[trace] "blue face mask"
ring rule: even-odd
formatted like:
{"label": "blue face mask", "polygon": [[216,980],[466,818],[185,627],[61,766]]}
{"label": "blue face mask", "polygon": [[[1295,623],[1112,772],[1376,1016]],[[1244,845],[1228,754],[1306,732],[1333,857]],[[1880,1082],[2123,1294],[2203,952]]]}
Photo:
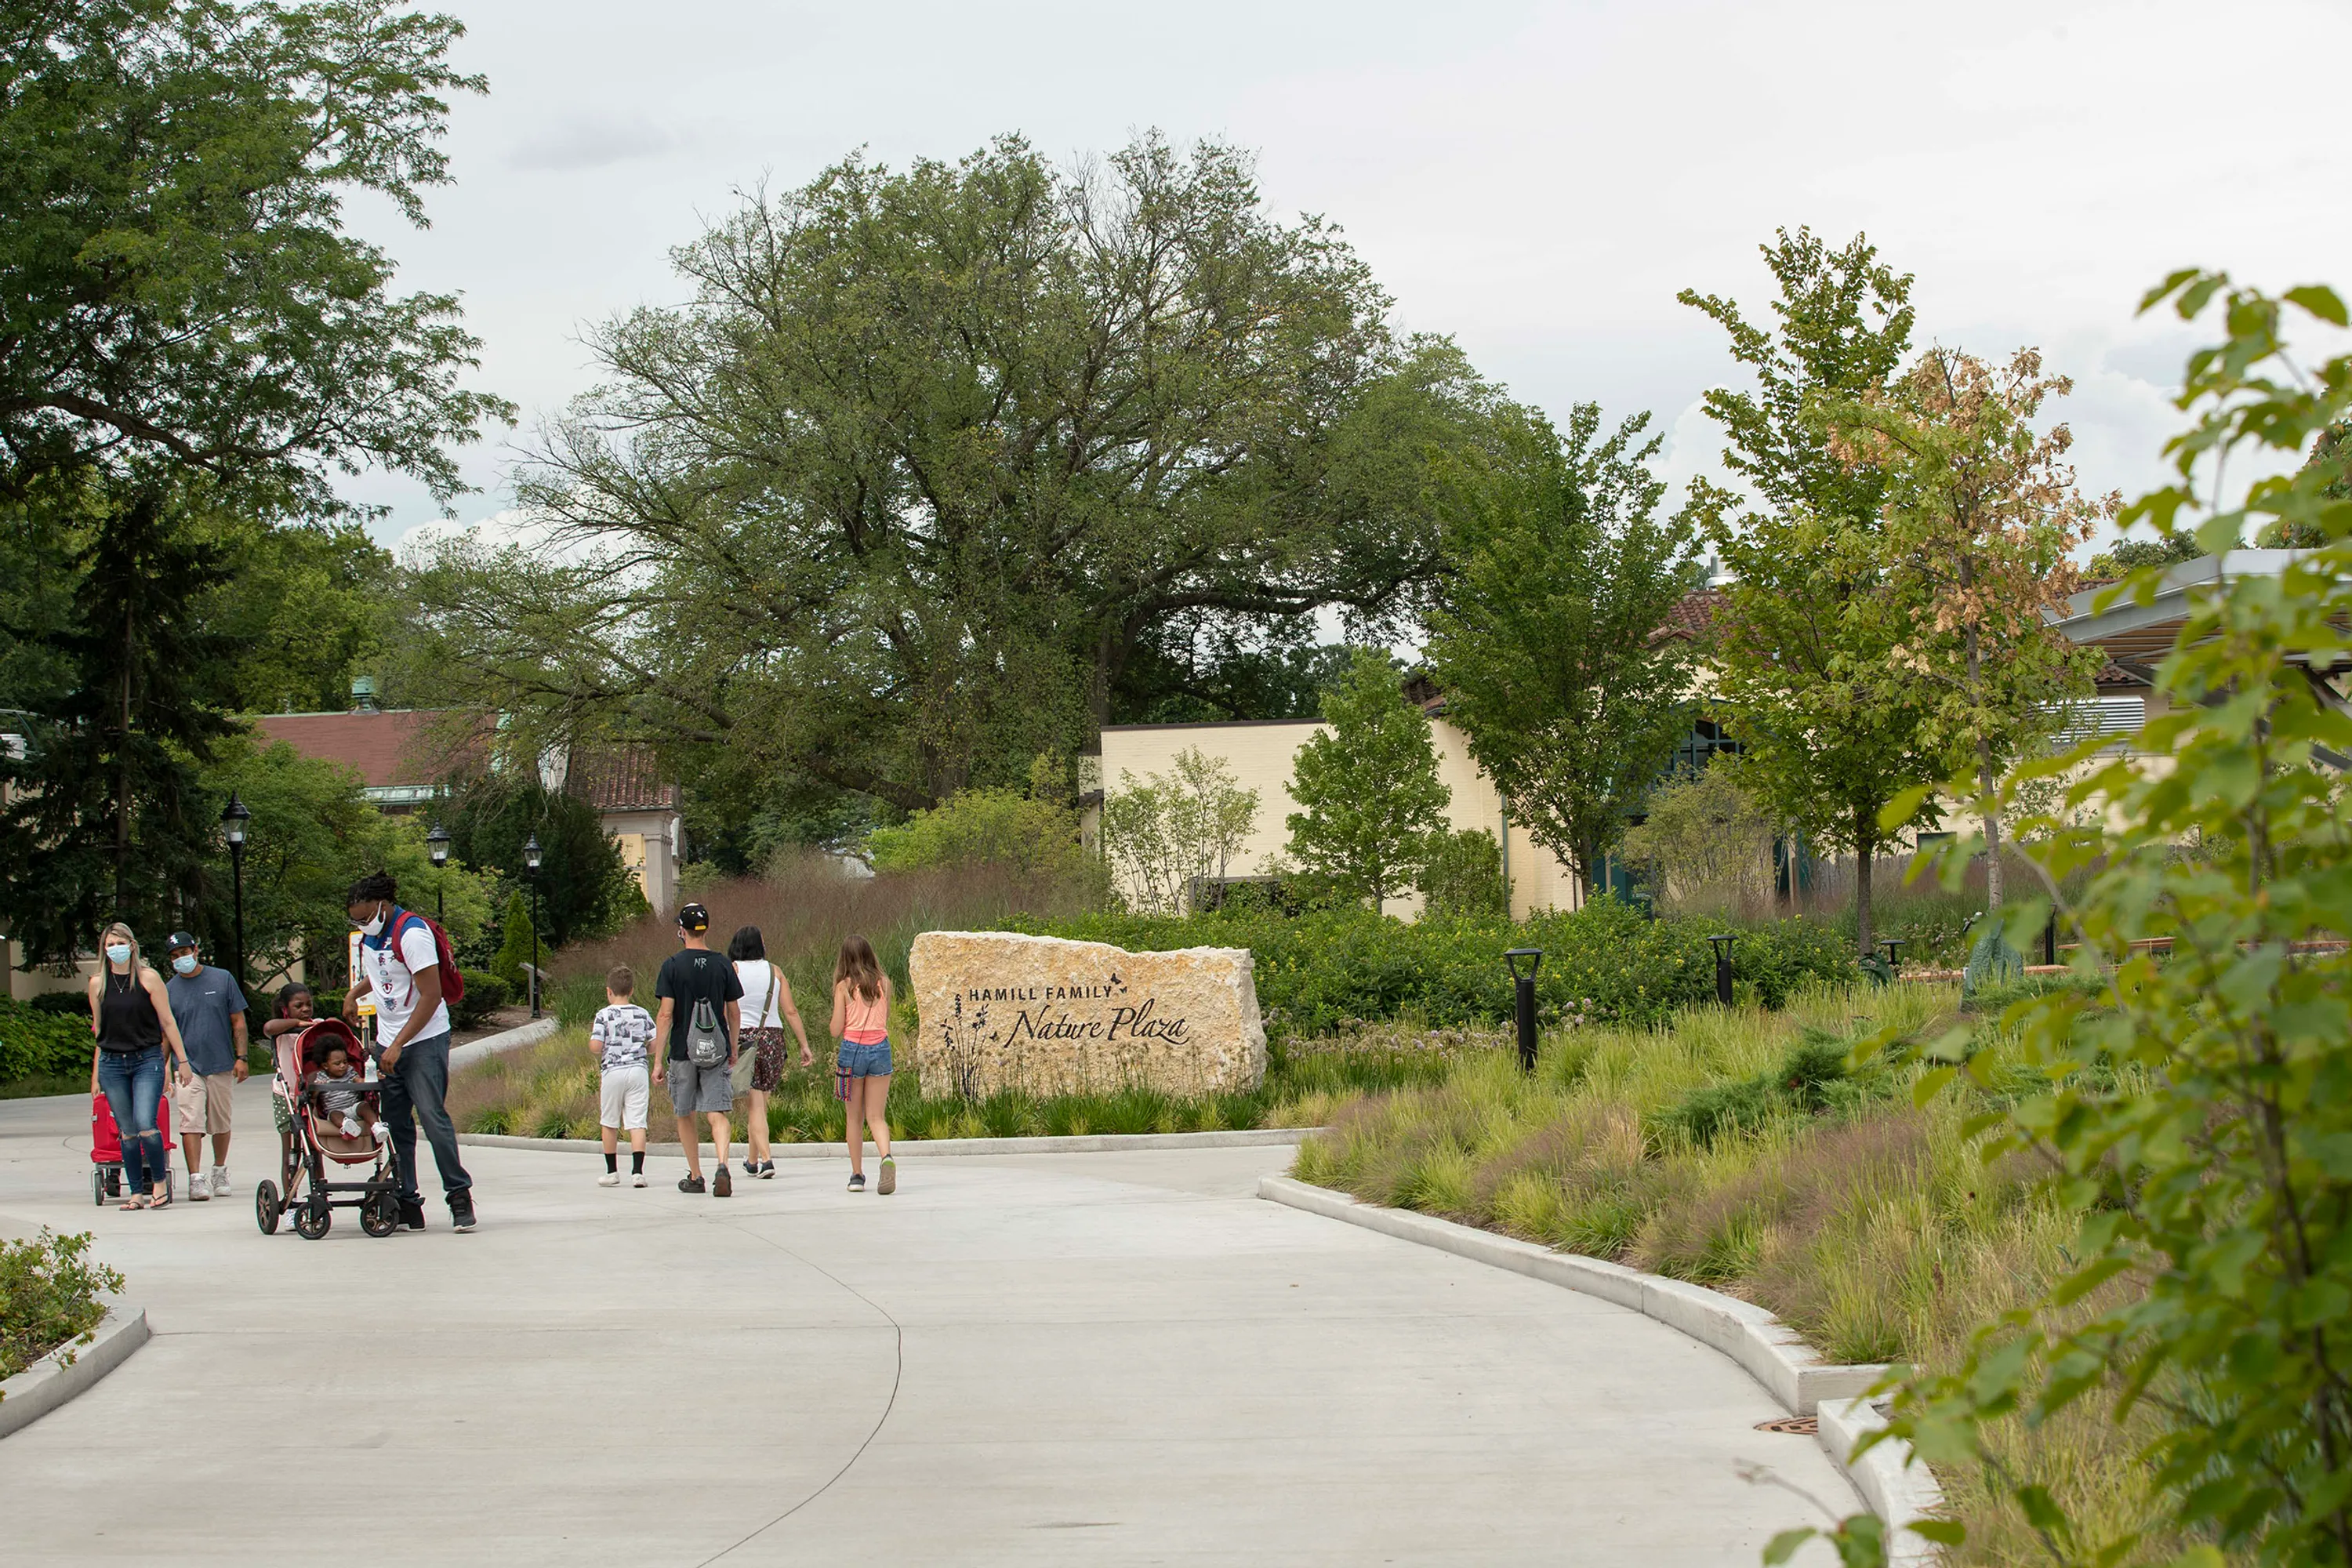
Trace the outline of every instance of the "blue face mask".
{"label": "blue face mask", "polygon": [[180,954],[173,958],[173,967],[182,976],[192,976],[199,969],[199,962],[194,954]]}
{"label": "blue face mask", "polygon": [[131,947],[126,943],[115,943],[107,945],[106,951],[108,958],[114,963],[128,963],[131,954]]}

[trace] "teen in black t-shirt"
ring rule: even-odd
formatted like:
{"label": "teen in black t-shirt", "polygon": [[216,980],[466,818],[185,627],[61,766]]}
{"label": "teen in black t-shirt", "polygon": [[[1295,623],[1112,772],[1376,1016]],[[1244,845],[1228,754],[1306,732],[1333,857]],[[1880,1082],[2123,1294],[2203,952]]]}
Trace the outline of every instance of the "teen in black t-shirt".
{"label": "teen in black t-shirt", "polygon": [[[660,1004],[656,1036],[667,1041],[666,1056],[654,1061],[653,1079],[667,1085],[690,1173],[679,1184],[680,1191],[697,1194],[705,1190],[699,1158],[700,1133],[694,1121],[698,1115],[707,1118],[718,1161],[709,1191],[721,1198],[732,1194],[728,1161],[730,1131],[729,1116],[733,1096],[730,1076],[740,1032],[740,999],[743,992],[731,962],[708,946],[709,913],[699,903],[688,903],[679,909],[678,927],[683,947],[662,964],[655,990]],[[698,1000],[710,1002],[729,1047],[726,1059],[705,1068],[691,1059],[688,1039]]]}

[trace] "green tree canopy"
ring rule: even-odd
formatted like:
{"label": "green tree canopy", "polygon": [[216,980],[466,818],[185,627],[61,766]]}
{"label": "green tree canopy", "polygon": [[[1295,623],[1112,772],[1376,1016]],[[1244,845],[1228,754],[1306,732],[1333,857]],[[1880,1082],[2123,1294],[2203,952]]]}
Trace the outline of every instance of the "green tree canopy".
{"label": "green tree canopy", "polygon": [[1664,635],[1675,608],[1699,581],[1685,527],[1656,513],[1664,488],[1646,467],[1659,441],[1634,446],[1648,418],[1639,415],[1602,439],[1597,405],[1578,405],[1562,431],[1531,410],[1508,417],[1490,458],[1457,468],[1447,489],[1444,576],[1427,622],[1430,670],[1447,696],[1447,715],[1528,832],[1586,879],[1621,837],[1690,726],[1693,665],[1686,638]]}
{"label": "green tree canopy", "polygon": [[1863,236],[1837,252],[1803,229],[1761,248],[1780,287],[1777,331],[1751,325],[1731,300],[1685,291],[1679,297],[1727,328],[1734,358],[1757,378],[1757,392],[1714,388],[1705,402],[1729,438],[1724,460],[1753,488],[1758,504],[1702,482],[1692,503],[1729,579],[1711,632],[1717,676],[1711,701],[1744,748],[1743,781],[1774,819],[1799,829],[1813,847],[1855,853],[1858,945],[1864,955],[1873,950],[1871,899],[1874,857],[1901,825],[1881,826],[1881,808],[1936,769],[1921,737],[1924,710],[1893,678],[1895,650],[1913,626],[1913,608],[1895,597],[1879,530],[1887,478],[1883,468],[1834,455],[1823,403],[1884,390],[1904,362],[1912,327],[1911,277],[1888,268]]}
{"label": "green tree canopy", "polygon": [[503,773],[465,781],[451,798],[444,823],[450,834],[452,858],[469,868],[496,874],[511,887],[528,883],[525,844],[535,837],[542,853],[537,879],[540,919],[551,948],[608,935],[646,909],[644,896],[593,808],[573,795],[543,787],[538,775]]}
{"label": "green tree canopy", "polygon": [[1243,153],[1212,144],[1184,153],[1149,135],[1096,166],[1060,171],[1010,137],[955,164],[923,162],[897,173],[853,157],[782,196],[760,196],[676,256],[693,301],[631,313],[591,335],[606,384],[549,433],[520,492],[561,550],[452,545],[420,579],[436,667],[470,672],[482,700],[543,731],[602,728],[659,743],[686,777],[722,765],[802,775],[912,811],[974,784],[1015,787],[1038,752],[1077,755],[1104,720],[1180,689],[1192,664],[1175,648],[1184,617],[1253,650],[1275,629],[1332,605],[1366,621],[1397,614],[1436,563],[1423,501],[1425,451],[1473,438],[1486,395],[1448,343],[1393,339],[1369,269],[1324,224],[1269,216]]}
{"label": "green tree canopy", "polygon": [[1417,885],[1436,836],[1443,832],[1450,792],[1438,777],[1428,715],[1402,694],[1398,672],[1385,654],[1359,647],[1342,680],[1324,692],[1322,710],[1330,730],[1309,737],[1297,753],[1289,793],[1302,809],[1286,816],[1289,853],[1307,872],[1325,881],[1342,898],[1367,901],[1373,910]]}
{"label": "green tree canopy", "polygon": [[455,296],[393,293],[393,258],[341,229],[342,198],[352,189],[377,192],[421,226],[421,192],[448,177],[437,142],[448,110],[441,94],[483,87],[446,65],[446,51],[463,28],[450,16],[406,12],[380,0],[232,5],[221,0],[7,0],[0,8],[0,491],[22,497],[41,475],[163,462],[254,481],[265,494],[332,510],[329,472],[367,461],[420,477],[445,497],[461,488],[447,449],[510,408],[456,384],[478,346],[459,327]]}

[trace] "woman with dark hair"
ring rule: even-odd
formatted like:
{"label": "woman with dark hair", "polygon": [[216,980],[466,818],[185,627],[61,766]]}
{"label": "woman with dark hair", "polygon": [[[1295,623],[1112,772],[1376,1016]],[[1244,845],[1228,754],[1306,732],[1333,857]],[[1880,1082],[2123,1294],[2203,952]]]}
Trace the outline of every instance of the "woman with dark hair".
{"label": "woman with dark hair", "polygon": [[752,1060],[749,1091],[749,1153],[746,1174],[772,1180],[774,1169],[771,1152],[767,1109],[768,1097],[778,1089],[784,1065],[786,1025],[799,1042],[802,1067],[813,1067],[814,1058],[788,981],[765,954],[762,932],[755,926],[740,927],[730,941],[729,953],[742,989],[740,1055],[749,1054]]}
{"label": "woman with dark hair", "polygon": [[136,936],[128,925],[117,921],[101,933],[102,965],[87,985],[94,1040],[92,1094],[104,1093],[116,1123],[122,1150],[125,1210],[164,1207],[171,1204],[167,1146],[157,1120],[166,1075],[165,1045],[178,1063],[178,1079],[184,1086],[194,1081],[162,978],[141,959]]}
{"label": "woman with dark hair", "polygon": [[871,1127],[880,1157],[876,1192],[884,1196],[895,1192],[896,1175],[885,1111],[892,1064],[887,1031],[892,987],[866,939],[852,934],[841,943],[835,977],[831,1029],[838,1043],[835,1072],[836,1092],[845,1107],[847,1147],[852,1168],[847,1189],[854,1193],[865,1191],[862,1156],[866,1128]]}

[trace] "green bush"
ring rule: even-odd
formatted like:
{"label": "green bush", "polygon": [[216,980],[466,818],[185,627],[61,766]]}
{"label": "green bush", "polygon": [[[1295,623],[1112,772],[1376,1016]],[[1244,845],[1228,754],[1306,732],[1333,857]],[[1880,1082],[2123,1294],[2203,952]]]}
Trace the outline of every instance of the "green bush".
{"label": "green bush", "polygon": [[1820,1113],[1850,1096],[1869,1094],[1868,1086],[1853,1086],[1844,1096],[1838,1091],[1848,1083],[1849,1042],[1809,1025],[1788,1047],[1780,1065],[1749,1078],[1699,1086],[1655,1114],[1651,1122],[1659,1129],[1678,1131],[1697,1146],[1709,1147],[1724,1134],[1754,1131],[1777,1115]]}
{"label": "green bush", "polygon": [[[1015,921],[1011,928],[1150,952],[1198,945],[1251,948],[1255,956],[1255,983],[1271,1039],[1327,1035],[1353,1023],[1414,1016],[1433,1026],[1500,1022],[1511,1016],[1514,991],[1501,954],[1510,947],[1537,946],[1546,952],[1536,979],[1539,1010],[1549,1019],[1571,1015],[1642,1026],[1663,1022],[1676,1007],[1714,998],[1715,969],[1707,934],[1732,927],[1679,916],[1651,920],[1624,903],[1603,899],[1574,913],[1542,914],[1525,921],[1433,913],[1409,924],[1358,909],[1326,909],[1286,918],[1259,906],[1184,917],[1093,914],[1049,921]],[[1854,969],[1832,930],[1813,921],[1792,920],[1748,926],[1733,947],[1734,976],[1742,995],[1776,1008],[1801,984],[1851,978]]]}
{"label": "green bush", "polygon": [[[493,973],[519,993],[526,988],[521,967],[532,961],[535,942],[530,903],[523,893],[516,890],[509,898],[501,921],[502,942],[492,965]],[[547,963],[551,949],[542,942],[538,945],[538,961],[542,967]]]}
{"label": "green bush", "polygon": [[89,1003],[86,992],[79,990],[63,990],[41,993],[29,999],[26,1005],[37,1011],[80,1018],[86,1022],[89,1016]]}
{"label": "green bush", "polygon": [[59,1236],[44,1227],[35,1238],[0,1241],[0,1378],[15,1375],[50,1351],[94,1330],[105,1315],[101,1294],[121,1290],[124,1282],[118,1272],[86,1258],[94,1238],[88,1233]]}
{"label": "green bush", "polygon": [[512,992],[506,982],[495,974],[482,972],[461,971],[465,990],[465,996],[452,1007],[452,1023],[459,1030],[470,1030],[488,1021],[492,1014],[506,1004]]}
{"label": "green bush", "polygon": [[85,1000],[79,1012],[66,1015],[0,997],[0,1082],[33,1078],[87,1077],[94,1046]]}

